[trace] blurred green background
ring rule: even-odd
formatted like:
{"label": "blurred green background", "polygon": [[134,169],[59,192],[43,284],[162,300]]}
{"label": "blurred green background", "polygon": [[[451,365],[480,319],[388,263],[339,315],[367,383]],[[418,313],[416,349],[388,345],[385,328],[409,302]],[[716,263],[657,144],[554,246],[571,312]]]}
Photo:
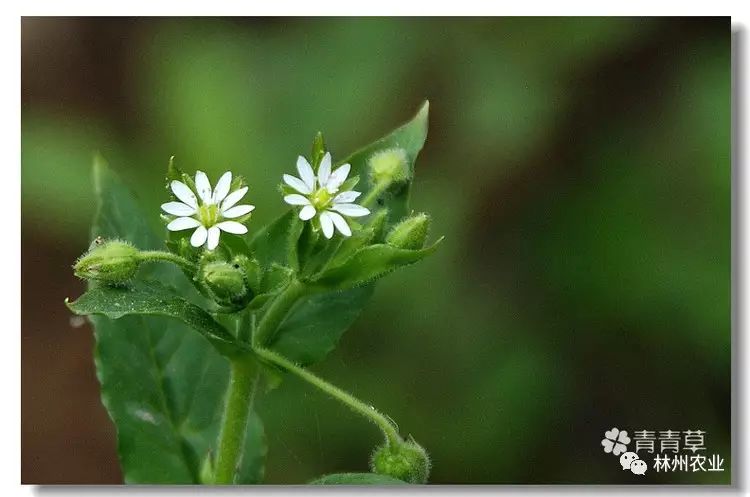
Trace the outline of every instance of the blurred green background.
{"label": "blurred green background", "polygon": [[[432,454],[434,483],[631,483],[635,479],[599,446],[606,429],[705,430],[707,450],[725,458],[725,473],[649,473],[637,482],[730,482],[730,300],[731,116],[729,19],[562,18],[410,19],[25,18],[22,22],[22,410],[22,478],[25,483],[120,483],[113,429],[100,402],[93,368],[91,329],[69,315],[62,298],[80,294],[84,285],[73,277],[69,265],[86,248],[93,205],[90,170],[92,153],[97,149],[137,192],[157,225],[166,163],[172,154],[184,170],[205,169],[211,178],[228,168],[246,175],[257,210],[249,228],[260,226],[285,210],[275,186],[321,129],[335,157],[342,157],[411,117],[425,97],[431,100],[430,133],[418,165],[411,207],[433,213],[433,234],[447,237],[437,255],[380,283],[373,302],[317,372],[389,413]],[[269,436],[268,483],[301,483],[323,473],[366,470],[369,453],[381,437],[373,427],[318,392],[291,378],[257,403]]]}

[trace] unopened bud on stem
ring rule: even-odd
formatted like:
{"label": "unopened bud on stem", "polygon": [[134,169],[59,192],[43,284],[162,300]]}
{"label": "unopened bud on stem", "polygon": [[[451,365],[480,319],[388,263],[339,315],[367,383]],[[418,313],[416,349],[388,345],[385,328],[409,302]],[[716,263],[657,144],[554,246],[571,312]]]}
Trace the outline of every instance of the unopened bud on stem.
{"label": "unopened bud on stem", "polygon": [[386,475],[413,484],[423,484],[427,482],[431,465],[429,457],[424,450],[415,440],[411,439],[397,443],[389,442],[375,450],[371,458],[371,470],[375,473]]}
{"label": "unopened bud on stem", "polygon": [[74,272],[76,276],[85,279],[96,280],[115,285],[122,284],[133,278],[142,260],[139,256],[139,250],[127,242],[116,240],[105,241],[98,237],[87,252],[74,264]]}
{"label": "unopened bud on stem", "polygon": [[390,245],[397,248],[415,250],[422,249],[425,245],[430,223],[430,219],[427,214],[421,213],[409,217],[397,224],[387,235],[385,241]]}
{"label": "unopened bud on stem", "polygon": [[209,291],[214,300],[221,306],[232,309],[240,309],[246,305],[252,297],[252,293],[249,289],[246,281],[244,269],[239,264],[222,261],[206,263],[202,268],[200,273],[200,277],[205,286]]}
{"label": "unopened bud on stem", "polygon": [[405,182],[409,180],[411,176],[411,172],[409,170],[408,161],[405,150],[400,148],[393,148],[375,152],[368,160],[371,182],[376,185],[389,185],[393,183]]}

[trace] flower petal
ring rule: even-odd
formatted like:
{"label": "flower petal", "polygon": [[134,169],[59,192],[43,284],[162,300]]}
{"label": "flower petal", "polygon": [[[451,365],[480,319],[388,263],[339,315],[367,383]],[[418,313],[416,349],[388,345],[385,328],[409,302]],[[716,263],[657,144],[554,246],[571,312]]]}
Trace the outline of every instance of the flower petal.
{"label": "flower petal", "polygon": [[347,163],[342,165],[332,172],[326,185],[327,190],[331,193],[335,193],[341,185],[347,178],[351,169],[351,165]]}
{"label": "flower petal", "polygon": [[304,181],[296,177],[284,173],[283,178],[285,183],[297,191],[303,194],[308,194],[312,193],[313,189]]}
{"label": "flower petal", "polygon": [[210,250],[214,250],[218,246],[220,235],[220,230],[216,224],[207,230],[207,248]]}
{"label": "flower petal", "polygon": [[350,228],[344,218],[339,214],[335,212],[329,211],[327,213],[330,217],[333,223],[340,233],[347,237],[351,236],[352,233]]}
{"label": "flower petal", "polygon": [[310,205],[311,203],[309,199],[301,195],[297,194],[292,194],[284,196],[284,201],[290,205]]}
{"label": "flower petal", "polygon": [[247,185],[227,195],[222,204],[221,207],[222,210],[227,210],[232,207],[244,197],[248,190]]}
{"label": "flower petal", "polygon": [[197,208],[198,205],[196,196],[190,188],[182,182],[174,180],[170,185],[172,191],[176,197],[184,203],[192,207]]}
{"label": "flower petal", "polygon": [[204,204],[211,204],[213,200],[212,199],[212,191],[210,183],[206,174],[201,171],[197,171],[195,177],[195,183],[198,195],[200,197]]}
{"label": "flower petal", "polygon": [[331,172],[331,155],[328,151],[322,159],[318,171],[318,180],[320,185],[323,186],[327,185]]}
{"label": "flower petal", "polygon": [[325,237],[331,239],[334,232],[333,222],[328,211],[325,211],[320,214],[319,218],[322,230]]}
{"label": "flower petal", "polygon": [[310,219],[315,216],[316,212],[316,208],[311,205],[306,205],[300,210],[299,214],[299,218],[304,221],[306,221]]}
{"label": "flower petal", "polygon": [[243,216],[243,215],[247,214],[255,209],[255,206],[251,205],[239,205],[226,210],[222,212],[222,216],[225,218],[231,219]]}
{"label": "flower petal", "polygon": [[167,226],[168,231],[179,231],[194,228],[202,225],[197,219],[190,217],[179,217],[170,222]]}
{"label": "flower petal", "polygon": [[244,225],[238,222],[234,221],[223,221],[216,225],[217,228],[228,233],[237,234],[244,234],[248,232],[248,228]]}
{"label": "flower petal", "polygon": [[181,202],[169,202],[161,205],[162,209],[169,214],[177,216],[190,216],[197,212],[195,208]]}
{"label": "flower petal", "polygon": [[310,192],[315,189],[315,174],[312,167],[308,161],[302,156],[298,156],[297,163],[297,169],[301,179],[308,187]]}
{"label": "flower petal", "polygon": [[351,217],[359,217],[368,215],[370,213],[369,209],[356,204],[350,203],[334,203],[329,209],[334,210],[344,215]]}
{"label": "flower petal", "polygon": [[353,191],[346,191],[341,193],[340,193],[333,198],[333,203],[350,203],[356,200],[361,194],[361,192]]}
{"label": "flower petal", "polygon": [[190,242],[193,247],[199,247],[203,245],[206,241],[208,230],[203,226],[199,226],[195,231],[191,237]]}
{"label": "flower petal", "polygon": [[223,200],[228,195],[231,184],[232,178],[232,174],[230,171],[226,171],[221,177],[218,181],[215,188],[213,192],[213,203],[217,204]]}

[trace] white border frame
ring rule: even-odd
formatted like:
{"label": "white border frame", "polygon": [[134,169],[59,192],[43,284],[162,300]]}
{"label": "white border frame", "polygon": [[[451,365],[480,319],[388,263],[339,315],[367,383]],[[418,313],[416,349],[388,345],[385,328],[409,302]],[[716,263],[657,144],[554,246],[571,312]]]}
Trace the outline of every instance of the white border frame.
{"label": "white border frame", "polygon": [[530,1],[496,4],[483,0],[422,4],[400,0],[382,0],[370,4],[340,0],[328,0],[250,3],[243,5],[236,0],[186,1],[172,4],[147,0],[131,0],[127,3],[78,0],[40,0],[23,2],[6,1],[2,5],[0,54],[4,72],[16,75],[0,79],[2,106],[3,177],[9,185],[1,199],[9,240],[0,246],[1,258],[18,278],[2,277],[0,293],[6,326],[1,332],[3,395],[12,400],[12,406],[1,411],[0,487],[5,495],[61,494],[68,495],[173,495],[196,492],[193,487],[50,487],[20,486],[20,328],[20,205],[20,62],[20,16],[49,15],[53,16],[98,15],[292,15],[298,16],[435,15],[441,16],[492,15],[617,15],[621,16],[732,15],[733,81],[733,134],[732,276],[733,378],[732,386],[733,482],[731,487],[699,486],[437,486],[390,490],[382,488],[343,488],[329,489],[300,486],[240,488],[201,488],[201,495],[260,494],[272,495],[313,494],[401,495],[434,492],[450,495],[474,494],[479,495],[688,495],[716,493],[734,495],[748,495],[746,471],[748,464],[747,400],[750,387],[746,362],[750,356],[745,315],[750,303],[750,295],[744,290],[749,268],[744,262],[750,250],[745,242],[750,220],[744,194],[749,191],[750,176],[745,171],[745,146],[750,140],[745,120],[748,109],[746,90],[748,3],[726,1],[658,3],[652,0],[632,0],[618,4],[579,0],[551,2]]}

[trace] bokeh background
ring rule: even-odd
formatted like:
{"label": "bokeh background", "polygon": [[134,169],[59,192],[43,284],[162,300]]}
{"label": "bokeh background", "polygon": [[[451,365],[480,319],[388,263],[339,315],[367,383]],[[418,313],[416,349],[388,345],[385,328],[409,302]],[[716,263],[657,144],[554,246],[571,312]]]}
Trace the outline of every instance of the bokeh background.
{"label": "bokeh background", "polygon": [[[707,450],[725,458],[725,473],[649,473],[639,482],[730,482],[730,180],[730,19],[583,18],[391,19],[26,18],[22,20],[22,480],[26,483],[117,483],[122,481],[115,454],[115,431],[101,405],[92,360],[92,330],[70,316],[62,299],[82,293],[83,284],[72,276],[70,265],[88,245],[88,227],[94,208],[90,173],[92,153],[97,149],[137,192],[157,223],[165,168],[171,154],[185,170],[204,169],[212,177],[229,168],[247,175],[257,210],[250,229],[271,220],[285,208],[276,190],[282,171],[290,171],[298,154],[307,152],[315,131],[323,130],[335,158],[344,156],[411,117],[425,97],[431,100],[430,133],[418,164],[412,206],[433,214],[435,235],[447,235],[438,255],[382,281],[371,304],[317,372],[389,413],[433,455],[433,483],[629,483],[633,480],[599,444],[605,429],[707,430]],[[301,483],[324,473],[363,470],[379,436],[374,428],[330,399],[291,378],[258,402],[269,439],[268,483]]]}

